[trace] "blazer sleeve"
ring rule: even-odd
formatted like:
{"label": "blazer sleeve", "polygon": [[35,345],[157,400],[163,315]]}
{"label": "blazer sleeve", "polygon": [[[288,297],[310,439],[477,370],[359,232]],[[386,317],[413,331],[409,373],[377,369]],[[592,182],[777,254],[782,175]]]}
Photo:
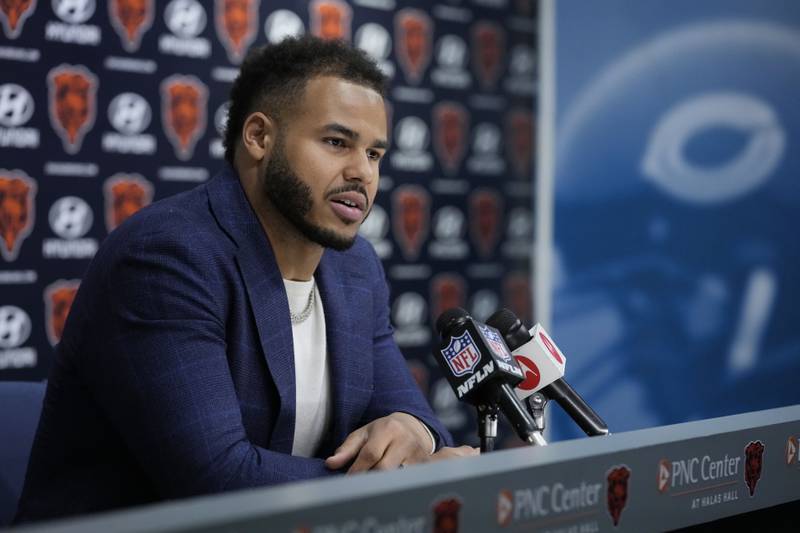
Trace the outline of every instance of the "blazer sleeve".
{"label": "blazer sleeve", "polygon": [[405,412],[414,416],[424,422],[433,433],[436,440],[436,449],[446,446],[453,446],[453,441],[451,435],[435,415],[419,387],[411,375],[406,362],[393,337],[393,329],[391,325],[389,311],[389,292],[384,271],[379,259],[370,248],[375,267],[374,284],[373,289],[374,345],[374,392],[365,412],[364,423],[368,422],[395,412]]}
{"label": "blazer sleeve", "polygon": [[82,371],[95,399],[157,490],[166,499],[324,476],[331,473],[320,459],[296,457],[267,450],[250,442],[243,426],[240,407],[226,358],[226,346],[238,340],[225,338],[227,283],[231,283],[232,262],[214,242],[220,234],[205,234],[193,225],[176,223],[174,219],[161,224],[165,229],[128,235],[99,260],[99,283],[93,283],[92,336],[96,346],[82,355]]}

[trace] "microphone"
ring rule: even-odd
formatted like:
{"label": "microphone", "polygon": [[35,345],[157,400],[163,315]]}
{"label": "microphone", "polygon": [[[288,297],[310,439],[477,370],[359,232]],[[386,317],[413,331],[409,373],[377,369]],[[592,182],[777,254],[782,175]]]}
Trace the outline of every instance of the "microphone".
{"label": "microphone", "polygon": [[563,378],[566,362],[566,358],[539,323],[528,331],[515,314],[507,309],[501,309],[488,318],[487,324],[497,329],[502,335],[517,362],[526,369],[526,378],[516,388],[517,398],[524,399],[538,391],[549,399],[557,402],[588,436],[600,436],[609,434],[607,425],[597,414]]}
{"label": "microphone", "polygon": [[511,354],[500,333],[494,328],[476,321],[462,308],[454,308],[441,313],[435,325],[442,339],[439,349],[434,351],[434,355],[459,400],[475,405],[481,413],[488,406],[498,406],[514,428],[521,439],[532,444],[546,444],[533,421],[515,394],[512,387],[523,381],[523,373]]}

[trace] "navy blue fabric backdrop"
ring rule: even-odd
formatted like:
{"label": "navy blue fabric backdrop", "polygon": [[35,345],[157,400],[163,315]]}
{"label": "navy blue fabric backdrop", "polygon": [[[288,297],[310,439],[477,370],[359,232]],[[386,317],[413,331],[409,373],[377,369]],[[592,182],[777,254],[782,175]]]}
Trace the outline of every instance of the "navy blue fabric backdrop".
{"label": "navy blue fabric backdrop", "polygon": [[76,288],[99,244],[114,227],[144,205],[209,179],[222,165],[221,129],[226,115],[228,90],[247,47],[306,32],[350,40],[373,56],[391,79],[392,147],[382,170],[381,190],[374,211],[362,229],[384,261],[393,294],[392,317],[400,344],[421,387],[429,394],[439,415],[456,434],[466,434],[473,415],[458,405],[431,358],[432,322],[445,307],[462,304],[483,319],[505,302],[523,316],[531,317],[530,266],[535,70],[535,1],[443,0],[436,2],[396,2],[392,0],[234,1],[154,0],[23,0],[3,3],[0,13],[0,267],[0,379],[44,379]]}

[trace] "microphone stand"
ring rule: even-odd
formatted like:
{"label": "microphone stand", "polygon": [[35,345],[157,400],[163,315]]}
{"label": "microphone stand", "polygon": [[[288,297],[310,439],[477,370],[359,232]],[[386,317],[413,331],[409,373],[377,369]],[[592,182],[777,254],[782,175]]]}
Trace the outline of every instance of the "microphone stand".
{"label": "microphone stand", "polygon": [[[494,450],[494,446],[497,435],[498,413],[498,404],[480,404],[477,406],[478,414],[478,432],[480,440],[480,449],[481,453],[490,452]],[[536,430],[528,435],[526,442],[532,446],[544,446],[548,444],[543,436],[543,432],[545,428],[544,409],[548,401],[545,396],[537,392],[525,399],[527,408],[533,419]]]}
{"label": "microphone stand", "polygon": [[535,425],[537,429],[535,433],[540,438],[542,443],[546,444],[543,434],[545,427],[545,408],[549,400],[544,395],[539,392],[536,392],[526,398],[525,399],[525,404],[534,421]]}
{"label": "microphone stand", "polygon": [[496,437],[497,437],[498,412],[500,410],[495,402],[494,404],[480,404],[477,406],[478,416],[478,432],[480,440],[480,452],[484,453],[493,451]]}

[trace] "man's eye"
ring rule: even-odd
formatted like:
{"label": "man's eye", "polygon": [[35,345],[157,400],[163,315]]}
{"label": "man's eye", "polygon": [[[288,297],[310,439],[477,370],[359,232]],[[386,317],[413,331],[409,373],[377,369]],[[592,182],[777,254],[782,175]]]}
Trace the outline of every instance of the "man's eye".
{"label": "man's eye", "polygon": [[325,142],[333,146],[338,147],[344,147],[345,143],[343,139],[337,138],[327,138],[326,137]]}
{"label": "man's eye", "polygon": [[382,153],[375,151],[368,151],[368,156],[371,160],[380,161],[382,157]]}

